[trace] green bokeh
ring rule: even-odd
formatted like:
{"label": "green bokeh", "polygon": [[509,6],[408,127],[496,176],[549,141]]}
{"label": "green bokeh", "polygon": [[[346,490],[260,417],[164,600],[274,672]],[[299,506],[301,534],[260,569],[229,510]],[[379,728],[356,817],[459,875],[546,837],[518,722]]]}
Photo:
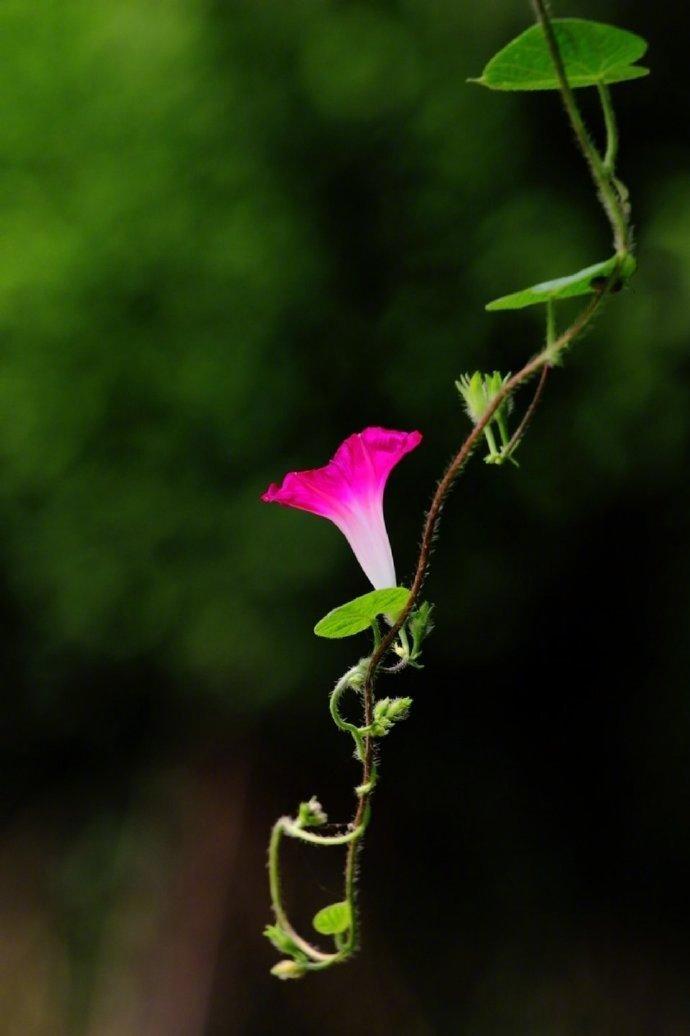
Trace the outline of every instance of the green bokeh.
{"label": "green bokeh", "polygon": [[[264,4],[215,9],[196,3],[97,5],[48,3],[36,19],[19,3],[5,7],[2,150],[4,209],[0,264],[1,303],[0,439],[5,563],[9,592],[30,625],[31,656],[44,667],[65,649],[99,660],[148,658],[199,693],[222,686],[240,702],[292,692],[293,681],[274,674],[269,655],[309,651],[310,605],[332,573],[344,574],[350,559],[330,532],[252,506],[264,483],[290,466],[317,465],[353,427],[375,421],[444,431],[428,448],[443,457],[463,427],[449,394],[453,375],[475,365],[514,367],[540,332],[532,315],[522,323],[483,314],[482,303],[498,293],[579,267],[608,253],[605,233],[574,155],[558,156],[567,136],[559,126],[535,163],[533,113],[523,99],[496,98],[465,87],[464,78],[518,15],[511,3],[497,4],[486,24],[466,25],[451,4],[408,4],[404,9]],[[675,376],[685,346],[684,284],[690,275],[687,182],[670,171],[653,184],[656,213],[639,229],[640,247],[666,264],[666,279],[646,262],[630,296],[612,312],[577,358],[579,381],[559,450],[579,452],[582,479],[625,478],[632,453],[648,465],[679,450],[687,431],[687,394]],[[541,500],[551,495],[558,465],[544,466],[532,488]],[[305,630],[276,620],[287,597],[305,614]],[[647,86],[634,84],[619,91],[624,110],[633,109]],[[424,481],[405,509],[418,516],[428,491]],[[638,444],[635,433],[650,412],[656,417]],[[539,116],[554,121],[553,108],[540,100]]]}

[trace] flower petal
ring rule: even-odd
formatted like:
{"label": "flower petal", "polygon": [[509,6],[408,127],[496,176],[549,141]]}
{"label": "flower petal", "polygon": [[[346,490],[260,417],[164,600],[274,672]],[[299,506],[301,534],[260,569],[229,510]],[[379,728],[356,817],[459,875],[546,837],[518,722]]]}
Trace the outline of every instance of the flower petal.
{"label": "flower petal", "polygon": [[328,468],[337,468],[355,496],[359,496],[373,492],[382,492],[391,471],[401,459],[421,442],[422,436],[418,431],[408,432],[395,431],[373,426],[348,437],[337,450]]}
{"label": "flower petal", "polygon": [[345,512],[342,500],[342,486],[339,478],[329,471],[330,465],[323,468],[287,473],[281,485],[271,484],[260,499],[265,502],[273,502],[286,506],[307,511],[334,520]]}
{"label": "flower petal", "polygon": [[422,438],[419,432],[400,432],[377,427],[370,427],[347,438],[327,465],[321,468],[289,473],[280,485],[271,484],[260,499],[304,510],[327,518],[334,522],[346,537],[363,569],[375,588],[380,589],[395,586],[395,571],[392,554],[383,516],[383,495],[388,476],[399,460],[418,445]]}

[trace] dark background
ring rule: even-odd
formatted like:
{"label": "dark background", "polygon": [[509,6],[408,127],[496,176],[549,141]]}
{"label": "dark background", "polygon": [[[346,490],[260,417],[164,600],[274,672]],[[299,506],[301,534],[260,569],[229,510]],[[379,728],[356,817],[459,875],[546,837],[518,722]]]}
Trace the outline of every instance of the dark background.
{"label": "dark background", "polygon": [[[487,468],[476,456],[446,510],[427,591],[438,608],[424,668],[385,689],[414,695],[413,717],[388,739],[362,871],[363,950],[354,964],[293,984],[268,976],[276,955],[259,933],[270,917],[264,855],[271,821],[316,792],[334,819],[348,818],[357,769],[327,714],[327,691],[367,644],[316,640],[311,627],[325,611],[368,588],[341,535],[326,521],[258,504],[259,493],[287,470],[323,464],[343,437],[369,424],[424,431],[424,443],[391,477],[386,512],[400,578],[411,574],[423,511],[440,471],[467,428],[452,381],[473,368],[516,370],[542,339],[541,313],[486,314],[488,299],[608,256],[609,232],[554,94],[493,94],[464,82],[531,19],[526,2],[415,0],[359,4],[306,0],[53,1],[3,4],[0,73],[0,494],[3,835],[0,851],[0,1031],[11,1036],[139,1036],[465,1034],[471,1036],[690,1035],[688,602],[690,569],[688,537],[690,206],[686,12],[680,5],[573,1],[556,12],[616,22],[649,38],[652,77],[613,88],[621,129],[621,175],[632,191],[640,272],[553,376],[516,468]],[[287,896],[301,922],[339,894],[340,855],[289,846]],[[577,94],[599,133],[595,91]]]}

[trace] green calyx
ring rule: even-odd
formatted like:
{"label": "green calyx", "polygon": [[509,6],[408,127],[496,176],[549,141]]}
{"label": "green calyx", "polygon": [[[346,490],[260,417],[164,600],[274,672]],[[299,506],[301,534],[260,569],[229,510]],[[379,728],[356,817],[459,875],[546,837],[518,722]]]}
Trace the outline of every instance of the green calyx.
{"label": "green calyx", "polygon": [[[496,399],[503,391],[510,378],[510,373],[503,375],[498,371],[486,374],[476,370],[472,375],[464,374],[455,383],[470,421],[475,425],[481,422]],[[508,395],[493,414],[490,420],[484,429],[484,435],[490,451],[485,458],[485,463],[500,464],[510,457],[507,452],[510,440],[507,421],[512,408],[512,401]],[[498,431],[501,447],[497,445],[494,429]]]}
{"label": "green calyx", "polygon": [[[298,963],[302,963],[306,960],[306,956],[297,945],[288,933],[278,924],[270,924],[265,927],[263,934],[272,944],[278,951],[291,957]],[[278,977],[295,977],[286,975]]]}
{"label": "green calyx", "polygon": [[373,722],[371,726],[371,735],[375,737],[382,737],[387,735],[392,729],[395,724],[407,718],[412,704],[412,699],[408,697],[399,698],[383,698],[375,704]]}
{"label": "green calyx", "polygon": [[408,621],[408,626],[413,639],[413,654],[419,653],[422,643],[435,627],[432,620],[432,616],[434,605],[425,600],[418,608],[413,611]]}

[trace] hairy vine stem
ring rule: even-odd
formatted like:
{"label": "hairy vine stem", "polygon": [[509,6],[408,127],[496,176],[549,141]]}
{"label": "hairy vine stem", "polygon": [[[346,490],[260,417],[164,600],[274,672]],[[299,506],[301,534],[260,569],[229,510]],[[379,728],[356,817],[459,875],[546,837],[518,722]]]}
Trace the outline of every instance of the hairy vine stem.
{"label": "hairy vine stem", "polygon": [[602,83],[599,88],[608,137],[607,155],[604,159],[592,141],[577,104],[573,90],[569,83],[560,49],[549,11],[547,0],[532,0],[537,19],[542,27],[559,83],[561,98],[580,149],[588,164],[602,203],[613,229],[615,250],[619,254],[627,253],[630,242],[630,228],[627,210],[616,183],[612,166],[617,150],[617,136],[613,114],[606,85]]}
{"label": "hairy vine stem", "polygon": [[[368,823],[371,799],[377,781],[373,731],[374,713],[374,686],[378,673],[397,672],[406,662],[387,668],[381,665],[399,636],[404,639],[404,625],[419,602],[428,571],[434,539],[445,502],[475,448],[500,408],[520,387],[538,375],[537,389],[522,419],[502,455],[508,459],[524,435],[542,397],[550,370],[573,341],[589,327],[591,322],[618,281],[622,265],[630,254],[631,242],[627,193],[614,174],[618,143],[615,119],[606,84],[598,84],[607,137],[605,157],[598,151],[587,130],[568,79],[546,0],[531,0],[537,20],[542,27],[559,84],[561,97],[578,145],[590,169],[601,202],[611,226],[616,257],[613,271],[563,333],[556,335],[553,303],[548,303],[546,344],[515,374],[505,380],[448,465],[435,490],[424,521],[419,552],[407,602],[398,616],[383,635],[374,623],[374,648],[371,656],[346,673],[336,686],[330,697],[331,714],[338,728],[352,735],[356,754],[362,765],[361,782],[356,790],[357,806],[346,833],[327,836],[308,831],[290,817],[281,817],[274,826],[269,851],[269,869],[272,900],[277,922],[302,955],[298,968],[317,971],[349,958],[358,946],[358,921],[355,903],[357,858]],[[336,952],[325,953],[297,934],[282,907],[278,857],[281,840],[285,835],[318,845],[345,845],[346,849],[344,881],[346,901],[351,911],[348,934],[336,937]],[[339,710],[340,698],[349,687],[362,695],[364,726],[358,727],[343,720]],[[281,977],[299,977],[286,970],[293,962],[287,961]]]}

